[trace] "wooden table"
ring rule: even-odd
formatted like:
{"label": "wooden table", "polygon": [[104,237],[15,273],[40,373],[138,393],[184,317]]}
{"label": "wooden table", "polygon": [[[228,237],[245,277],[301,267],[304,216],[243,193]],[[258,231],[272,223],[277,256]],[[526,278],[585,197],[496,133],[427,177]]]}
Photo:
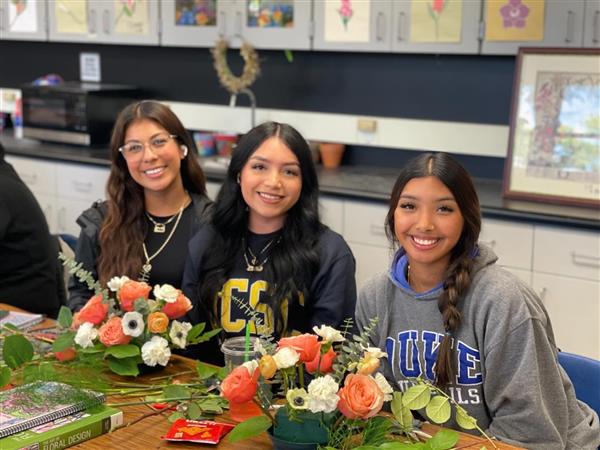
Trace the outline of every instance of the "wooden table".
{"label": "wooden table", "polygon": [[[71,448],[104,450],[111,449],[127,450],[172,449],[186,450],[190,449],[211,448],[207,445],[164,441],[159,438],[167,432],[171,425],[164,415],[149,416],[130,426],[119,429],[112,433],[102,435],[89,441],[84,442]],[[153,376],[172,375],[188,371],[195,366],[196,361],[173,354],[167,367],[158,373],[137,377],[135,382],[148,382]],[[260,450],[270,450],[274,447],[265,433],[259,436],[233,444],[224,439],[215,448],[222,450],[241,450],[245,449]],[[490,450],[494,448],[483,438],[460,432],[460,440],[456,447],[462,449],[478,449],[485,445]],[[124,423],[129,423],[150,412],[150,408],[146,405],[118,407],[124,412]],[[132,397],[122,398],[116,396],[108,396],[107,403],[132,402]],[[440,429],[437,425],[425,424],[422,429],[427,433],[433,434]],[[501,450],[515,450],[520,448],[495,441],[496,445]],[[35,328],[39,328],[52,326],[54,321],[47,319]],[[0,309],[13,310],[19,310],[14,307],[0,303]],[[234,423],[225,414],[216,420]],[[115,379],[122,380],[126,378],[114,375]],[[129,382],[133,378],[127,378]]]}

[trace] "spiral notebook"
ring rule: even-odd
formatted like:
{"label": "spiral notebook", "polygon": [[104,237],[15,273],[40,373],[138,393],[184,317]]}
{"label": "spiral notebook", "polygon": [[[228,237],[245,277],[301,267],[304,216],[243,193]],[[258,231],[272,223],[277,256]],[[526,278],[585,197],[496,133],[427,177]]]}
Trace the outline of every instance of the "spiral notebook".
{"label": "spiral notebook", "polygon": [[44,317],[42,314],[37,314],[24,312],[12,311],[8,311],[7,314],[0,316],[0,327],[6,324],[10,324],[15,326],[20,329],[25,329],[33,326],[43,321]]}
{"label": "spiral notebook", "polygon": [[104,402],[105,398],[104,394],[89,390],[79,389],[64,383],[41,381],[20,386],[10,390],[0,392],[0,438],[5,437],[86,409]]}

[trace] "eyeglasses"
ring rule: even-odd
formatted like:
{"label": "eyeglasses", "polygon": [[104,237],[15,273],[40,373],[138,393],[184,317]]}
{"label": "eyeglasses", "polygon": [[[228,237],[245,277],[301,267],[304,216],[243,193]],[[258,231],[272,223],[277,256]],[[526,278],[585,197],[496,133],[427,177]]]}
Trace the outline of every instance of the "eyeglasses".
{"label": "eyeglasses", "polygon": [[146,144],[148,144],[154,153],[158,153],[163,150],[171,139],[176,139],[178,135],[174,135],[165,133],[161,133],[153,137],[152,139],[145,143],[138,141],[131,141],[118,148],[118,151],[122,153],[126,160],[134,160],[142,157]]}

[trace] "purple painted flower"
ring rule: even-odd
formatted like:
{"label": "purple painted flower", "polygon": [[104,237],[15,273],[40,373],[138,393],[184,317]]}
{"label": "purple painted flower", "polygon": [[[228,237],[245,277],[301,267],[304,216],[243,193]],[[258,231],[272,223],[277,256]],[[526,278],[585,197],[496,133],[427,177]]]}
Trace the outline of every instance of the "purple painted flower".
{"label": "purple painted flower", "polygon": [[505,28],[515,27],[518,28],[524,28],[526,24],[526,19],[529,14],[530,10],[526,5],[522,4],[522,0],[508,0],[507,4],[506,4],[500,8],[500,13],[503,19],[503,24]]}

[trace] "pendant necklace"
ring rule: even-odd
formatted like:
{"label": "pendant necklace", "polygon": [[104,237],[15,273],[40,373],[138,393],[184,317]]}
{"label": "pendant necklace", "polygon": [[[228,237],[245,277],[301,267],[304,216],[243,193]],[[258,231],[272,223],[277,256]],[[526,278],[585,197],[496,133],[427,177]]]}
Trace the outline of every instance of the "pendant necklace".
{"label": "pendant necklace", "polygon": [[177,213],[164,222],[159,222],[153,219],[151,215],[146,212],[145,214],[150,221],[154,225],[153,232],[162,234],[165,233],[166,229],[166,225],[170,224],[177,217]]}
{"label": "pendant necklace", "polygon": [[[281,240],[281,236],[271,239],[265,246],[258,254],[258,256],[253,253],[250,246],[245,244],[245,238],[242,242],[245,247],[244,254],[244,259],[247,266],[245,271],[252,272],[262,272],[264,269],[264,265],[268,260],[270,255],[267,255],[262,262],[259,259],[270,247],[278,244]],[[250,256],[250,260],[248,257],[247,252]]]}

